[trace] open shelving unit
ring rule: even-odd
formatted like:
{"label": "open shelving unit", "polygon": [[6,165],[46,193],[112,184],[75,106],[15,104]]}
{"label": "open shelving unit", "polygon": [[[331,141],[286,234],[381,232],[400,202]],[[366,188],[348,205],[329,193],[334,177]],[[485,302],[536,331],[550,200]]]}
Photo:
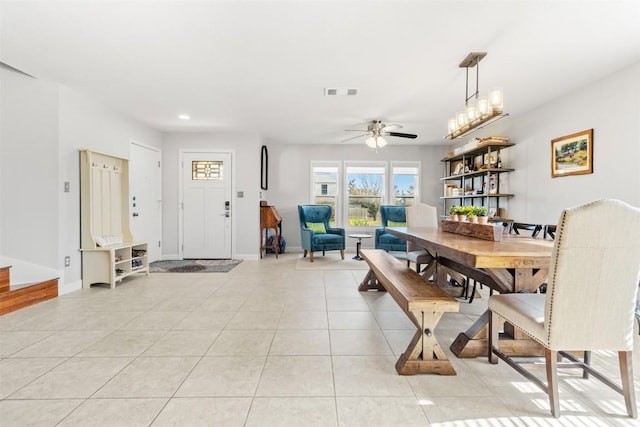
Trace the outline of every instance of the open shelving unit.
{"label": "open shelving unit", "polygon": [[442,159],[444,166],[444,176],[440,179],[443,183],[443,216],[448,217],[449,208],[454,205],[463,205],[485,206],[496,215],[490,216],[490,221],[499,222],[508,222],[512,220],[498,216],[501,211],[501,200],[515,196],[500,188],[505,186],[501,176],[515,170],[503,167],[501,163],[501,151],[515,145],[507,141],[501,142],[495,141],[485,144],[480,144],[472,148],[456,152]]}

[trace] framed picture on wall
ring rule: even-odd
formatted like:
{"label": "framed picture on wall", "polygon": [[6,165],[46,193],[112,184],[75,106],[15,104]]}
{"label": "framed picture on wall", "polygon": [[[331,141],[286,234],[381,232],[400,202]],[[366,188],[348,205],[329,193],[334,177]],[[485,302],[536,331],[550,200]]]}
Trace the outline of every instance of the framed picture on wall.
{"label": "framed picture on wall", "polygon": [[552,178],[573,175],[588,174],[593,173],[593,128],[583,131],[553,139],[551,142],[551,174]]}

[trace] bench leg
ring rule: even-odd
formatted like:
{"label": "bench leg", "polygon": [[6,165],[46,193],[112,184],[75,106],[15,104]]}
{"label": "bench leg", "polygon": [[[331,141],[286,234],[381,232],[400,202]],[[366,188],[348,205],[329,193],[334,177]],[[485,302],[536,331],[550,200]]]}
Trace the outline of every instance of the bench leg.
{"label": "bench leg", "polygon": [[416,333],[403,354],[401,355],[396,364],[396,370],[401,375],[412,375],[420,373],[433,373],[443,375],[456,375],[455,370],[435,338],[435,328],[444,313],[440,312],[424,312],[416,311],[406,313],[418,329]]}
{"label": "bench leg", "polygon": [[385,291],[385,290],[381,283],[377,279],[374,272],[370,269],[367,274],[359,286],[357,291],[368,291],[370,290]]}

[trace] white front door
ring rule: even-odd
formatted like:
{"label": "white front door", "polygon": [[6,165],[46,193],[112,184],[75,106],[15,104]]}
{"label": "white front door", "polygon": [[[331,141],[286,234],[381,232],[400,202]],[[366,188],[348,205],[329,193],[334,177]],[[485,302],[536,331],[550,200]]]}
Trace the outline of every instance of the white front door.
{"label": "white front door", "polygon": [[158,149],[133,142],[130,144],[129,169],[130,201],[129,199],[130,227],[134,241],[146,242],[148,246],[148,261],[150,262],[161,259],[162,221],[162,204],[161,169],[160,163],[161,153]]}
{"label": "white front door", "polygon": [[231,153],[226,152],[184,152],[182,164],[183,173],[183,259],[231,259],[231,224],[232,218],[231,193],[232,188],[231,183],[232,172],[231,167]]}

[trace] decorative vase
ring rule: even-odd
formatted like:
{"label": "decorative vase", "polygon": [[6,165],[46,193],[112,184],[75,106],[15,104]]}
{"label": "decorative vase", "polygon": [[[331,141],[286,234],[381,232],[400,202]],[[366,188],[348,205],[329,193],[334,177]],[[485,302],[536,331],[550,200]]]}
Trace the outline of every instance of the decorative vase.
{"label": "decorative vase", "polygon": [[458,221],[463,222],[465,222],[467,220],[467,216],[465,215],[460,215],[459,213],[458,217]]}
{"label": "decorative vase", "polygon": [[488,222],[488,216],[478,216],[477,218],[477,222],[480,224],[487,224]]}
{"label": "decorative vase", "polygon": [[451,215],[450,216],[450,220],[453,221],[459,221],[459,215],[455,214],[455,215],[453,214]]}
{"label": "decorative vase", "polygon": [[477,216],[471,216],[469,217],[468,218],[470,223],[477,223],[478,221],[478,220]]}

